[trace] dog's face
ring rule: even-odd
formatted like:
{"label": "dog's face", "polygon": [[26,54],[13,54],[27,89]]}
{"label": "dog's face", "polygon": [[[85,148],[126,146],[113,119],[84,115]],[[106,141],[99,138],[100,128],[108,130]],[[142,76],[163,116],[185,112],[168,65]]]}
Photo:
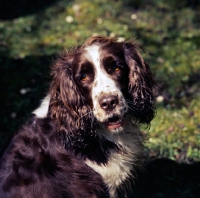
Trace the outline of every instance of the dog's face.
{"label": "dog's face", "polygon": [[99,122],[104,124],[109,131],[117,132],[123,130],[124,120],[125,115],[128,110],[128,105],[127,105],[125,96],[126,95],[122,94],[127,92],[128,84],[128,77],[129,69],[126,63],[122,46],[118,43],[108,46],[107,47],[96,44],[91,45],[86,47],[82,52],[77,54],[72,64],[73,72],[75,81],[80,90],[81,94],[85,97],[90,104],[93,111],[94,116]]}
{"label": "dog's face", "polygon": [[[102,124],[111,132],[121,132],[124,128],[126,114],[130,114],[136,122],[149,124],[154,115],[153,100],[153,93],[152,89],[154,85],[151,72],[148,65],[144,61],[137,50],[137,46],[129,42],[117,42],[114,40],[101,37],[95,37],[86,41],[83,45],[79,47],[72,53],[68,54],[64,57],[54,66],[52,74],[53,78],[51,91],[52,101],[52,117],[57,118],[61,123],[65,123],[66,116],[70,124],[75,120],[75,127],[84,128],[86,123],[93,122],[88,119],[88,115],[95,118],[98,122]],[[58,109],[57,106],[60,106],[59,111],[63,111],[62,113],[58,113]],[[62,104],[68,110],[63,110]],[[56,107],[54,112],[53,107]],[[65,111],[68,111],[67,116]]]}

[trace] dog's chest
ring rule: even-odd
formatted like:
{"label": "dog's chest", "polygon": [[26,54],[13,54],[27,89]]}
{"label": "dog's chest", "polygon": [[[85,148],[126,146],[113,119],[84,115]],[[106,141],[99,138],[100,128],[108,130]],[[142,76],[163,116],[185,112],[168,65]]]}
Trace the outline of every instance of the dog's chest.
{"label": "dog's chest", "polygon": [[130,156],[115,152],[113,152],[109,157],[108,161],[105,165],[103,164],[99,165],[96,163],[89,160],[86,160],[86,163],[102,175],[105,180],[110,181],[107,183],[116,183],[116,185],[119,185],[121,180],[124,180],[128,174],[129,174],[132,167],[132,161],[130,158]]}
{"label": "dog's chest", "polygon": [[88,160],[85,161],[87,165],[91,167],[94,170],[101,175],[104,181],[107,185],[109,189],[109,194],[110,192],[111,197],[115,197],[116,190],[120,185],[121,183],[131,176],[131,171],[133,168],[133,160],[130,155],[121,153],[118,153],[114,151],[110,156],[106,165],[103,164],[99,165],[96,163],[92,161]]}
{"label": "dog's chest", "polygon": [[[117,188],[127,179],[132,176],[132,171],[134,170],[134,166],[137,166],[138,162],[137,158],[141,150],[140,145],[140,138],[135,134],[136,135],[128,135],[127,137],[119,138],[121,139],[117,142],[123,142],[123,148],[121,145],[120,151],[113,150],[111,151],[106,164],[100,164],[100,165],[93,161],[89,160],[85,160],[85,163],[102,176],[102,177],[104,181],[107,185],[108,186],[111,197],[115,197],[116,191]],[[137,138],[133,136],[137,136]]]}

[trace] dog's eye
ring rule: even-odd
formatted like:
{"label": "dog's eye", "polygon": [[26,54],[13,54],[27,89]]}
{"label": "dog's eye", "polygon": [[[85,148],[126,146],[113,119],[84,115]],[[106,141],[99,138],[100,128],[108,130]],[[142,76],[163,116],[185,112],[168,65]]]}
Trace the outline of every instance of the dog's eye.
{"label": "dog's eye", "polygon": [[114,69],[115,71],[119,71],[121,69],[117,66],[115,66]]}
{"label": "dog's eye", "polygon": [[88,75],[86,74],[82,74],[80,78],[80,81],[87,81],[88,79]]}
{"label": "dog's eye", "polygon": [[115,65],[114,67],[113,65],[113,71],[115,72],[119,72],[121,68],[119,66]]}

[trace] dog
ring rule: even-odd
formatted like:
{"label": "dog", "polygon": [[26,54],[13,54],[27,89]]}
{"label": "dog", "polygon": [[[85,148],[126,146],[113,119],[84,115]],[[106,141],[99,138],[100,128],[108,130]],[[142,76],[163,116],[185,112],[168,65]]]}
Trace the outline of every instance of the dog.
{"label": "dog", "polygon": [[113,38],[96,36],[88,39],[82,45],[60,55],[53,63],[51,69],[51,80],[48,93],[38,109],[34,110],[33,115],[14,138],[1,160],[0,181],[0,198],[50,198],[109,197],[113,198],[118,197],[118,191],[129,184],[134,179],[137,169],[142,166],[145,135],[139,130],[138,125],[142,124],[149,125],[155,114],[153,89],[155,84],[150,68],[138,52],[139,46],[133,42],[129,41],[119,42]]}

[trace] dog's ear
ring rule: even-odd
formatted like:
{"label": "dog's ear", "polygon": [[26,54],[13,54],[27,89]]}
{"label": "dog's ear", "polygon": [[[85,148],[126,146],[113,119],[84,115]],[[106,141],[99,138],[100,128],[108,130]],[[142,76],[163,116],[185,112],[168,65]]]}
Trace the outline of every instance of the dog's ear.
{"label": "dog's ear", "polygon": [[[57,131],[64,132],[67,134],[65,142],[67,141],[70,146],[70,143],[76,144],[80,147],[83,142],[82,138],[83,138],[87,130],[88,135],[93,130],[88,130],[92,127],[91,114],[88,112],[91,112],[90,106],[85,101],[73,79],[72,63],[74,60],[74,53],[70,54],[66,54],[59,57],[55,62],[52,67],[51,74],[52,79],[50,85],[50,94],[51,96],[49,114],[54,121],[57,127]],[[83,119],[88,121],[85,122],[84,123]],[[77,141],[73,139],[74,137]]]}
{"label": "dog's ear", "polygon": [[150,122],[153,118],[155,114],[155,110],[153,105],[154,101],[153,86],[154,88],[155,84],[149,65],[145,62],[141,56],[138,51],[138,46],[130,42],[128,42],[124,44],[124,49],[125,59],[130,71],[129,74],[129,92],[132,98],[132,104],[129,109],[131,109],[134,119],[140,123],[142,123],[149,124]]}

